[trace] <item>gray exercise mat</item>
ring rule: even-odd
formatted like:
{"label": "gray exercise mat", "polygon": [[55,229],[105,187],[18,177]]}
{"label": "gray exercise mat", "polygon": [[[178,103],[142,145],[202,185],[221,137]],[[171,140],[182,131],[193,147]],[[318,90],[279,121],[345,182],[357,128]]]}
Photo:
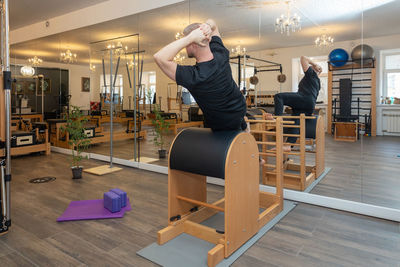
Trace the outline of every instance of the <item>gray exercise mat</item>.
{"label": "gray exercise mat", "polygon": [[[207,267],[207,253],[216,245],[186,234],[181,234],[181,235],[161,246],[156,243],[153,243],[137,252],[137,254],[159,265],[167,267],[185,267],[189,266],[194,267]],[[219,263],[216,267],[221,267],[230,266],[235,261],[249,248],[258,240],[280,220],[294,208],[296,204],[293,202],[284,200],[284,210],[267,224],[255,235],[247,242],[230,256]],[[216,227],[219,231],[224,224],[224,218],[223,213],[219,213],[203,222],[203,224],[212,227]]]}

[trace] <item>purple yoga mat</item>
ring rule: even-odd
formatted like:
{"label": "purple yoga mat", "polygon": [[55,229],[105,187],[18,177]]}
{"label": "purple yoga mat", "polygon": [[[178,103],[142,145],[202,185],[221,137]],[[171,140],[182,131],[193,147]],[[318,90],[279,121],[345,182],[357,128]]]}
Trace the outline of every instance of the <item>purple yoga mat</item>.
{"label": "purple yoga mat", "polygon": [[127,199],[127,205],[118,212],[113,213],[104,208],[104,199],[91,200],[71,201],[71,202],[65,211],[57,220],[59,222],[65,221],[82,220],[102,219],[115,218],[120,218],[124,216],[125,211],[131,211],[131,206],[128,197]]}

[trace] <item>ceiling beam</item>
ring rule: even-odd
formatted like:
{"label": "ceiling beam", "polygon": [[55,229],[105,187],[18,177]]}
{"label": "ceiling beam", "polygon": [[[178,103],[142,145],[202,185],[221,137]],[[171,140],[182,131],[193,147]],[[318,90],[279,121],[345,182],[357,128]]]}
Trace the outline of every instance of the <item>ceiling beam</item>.
{"label": "ceiling beam", "polygon": [[10,32],[10,44],[15,44],[31,40],[80,28],[93,25],[127,16],[158,8],[176,3],[183,2],[183,0],[154,0],[150,1],[136,0],[111,0],[78,10],[56,17],[48,19],[49,25],[47,28],[46,21],[44,21],[29,25],[16,29]]}

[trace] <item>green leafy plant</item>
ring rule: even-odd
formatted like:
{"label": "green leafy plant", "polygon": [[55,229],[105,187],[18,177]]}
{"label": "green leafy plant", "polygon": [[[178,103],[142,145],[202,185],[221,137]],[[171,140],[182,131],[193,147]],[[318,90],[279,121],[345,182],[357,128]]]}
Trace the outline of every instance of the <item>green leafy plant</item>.
{"label": "green leafy plant", "polygon": [[162,150],[164,149],[165,141],[165,135],[168,133],[169,129],[170,123],[168,122],[162,117],[160,107],[158,104],[156,104],[153,111],[155,118],[151,121],[154,126],[156,135],[155,136],[153,140],[155,144],[156,145]]}
{"label": "green leafy plant", "polygon": [[84,127],[88,120],[85,117],[80,109],[76,106],[72,106],[70,111],[67,117],[67,121],[65,127],[61,127],[61,131],[69,133],[69,138],[68,142],[71,147],[72,157],[71,162],[72,166],[79,166],[79,162],[83,159],[88,157],[82,156],[82,152],[87,149],[90,144],[90,140],[86,136]]}
{"label": "green leafy plant", "polygon": [[150,108],[150,113],[152,110],[152,106],[151,106],[152,104],[153,90],[149,87],[147,91],[146,92],[146,98],[149,104]]}

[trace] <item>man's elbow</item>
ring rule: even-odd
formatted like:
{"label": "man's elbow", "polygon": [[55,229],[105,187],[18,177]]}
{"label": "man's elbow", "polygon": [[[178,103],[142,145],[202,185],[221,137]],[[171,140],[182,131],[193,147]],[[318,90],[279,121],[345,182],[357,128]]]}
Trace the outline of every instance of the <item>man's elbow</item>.
{"label": "man's elbow", "polygon": [[153,55],[154,60],[158,63],[160,62],[160,56],[158,52]]}

